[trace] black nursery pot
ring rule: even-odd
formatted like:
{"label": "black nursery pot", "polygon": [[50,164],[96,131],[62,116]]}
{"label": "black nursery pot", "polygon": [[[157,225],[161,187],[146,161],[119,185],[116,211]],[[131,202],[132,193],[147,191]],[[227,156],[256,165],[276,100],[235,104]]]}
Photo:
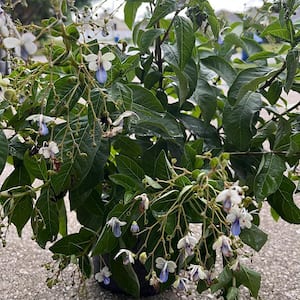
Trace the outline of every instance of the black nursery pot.
{"label": "black nursery pot", "polygon": [[[142,264],[137,260],[132,266],[137,275],[139,279],[140,287],[140,296],[142,297],[146,297],[155,295],[159,293],[153,286],[149,285],[149,281],[146,280],[145,277],[147,274],[147,272],[143,264]],[[113,293],[118,294],[126,294],[117,284],[113,279],[114,278],[110,278],[110,284],[106,285],[102,283],[99,283],[101,287],[110,291]],[[100,270],[100,260],[99,256],[94,256],[93,259],[94,270],[94,274],[98,273]],[[102,257],[107,263],[108,259],[108,256],[104,255]]]}

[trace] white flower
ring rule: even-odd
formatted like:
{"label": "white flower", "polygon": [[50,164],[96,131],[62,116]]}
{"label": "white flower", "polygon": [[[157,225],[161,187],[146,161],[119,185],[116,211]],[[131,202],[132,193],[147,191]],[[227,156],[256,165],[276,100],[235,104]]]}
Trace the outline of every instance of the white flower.
{"label": "white flower", "polygon": [[197,239],[189,234],[185,236],[178,241],[177,246],[178,249],[184,249],[185,254],[185,258],[186,257],[193,255],[193,249],[194,247],[197,243]]}
{"label": "white flower", "polygon": [[43,136],[48,134],[49,132],[48,128],[46,124],[50,122],[54,122],[54,118],[53,117],[45,116],[42,114],[34,114],[36,115],[32,115],[26,118],[26,120],[31,121],[38,122],[39,126],[39,134]]}
{"label": "white flower", "polygon": [[150,201],[149,200],[149,199],[146,193],[142,193],[144,194],[137,195],[134,199],[139,200],[137,199],[141,199],[141,201],[139,205],[139,209],[142,213],[146,211],[147,209],[148,211]]}
{"label": "white flower", "polygon": [[59,154],[59,150],[57,145],[56,142],[51,141],[48,145],[47,142],[44,142],[42,147],[39,150],[39,154],[43,155],[46,159],[50,159],[49,158],[53,159],[58,152]]}
{"label": "white flower", "polygon": [[4,12],[2,8],[0,6],[0,35],[3,37],[8,37],[9,35],[9,31],[7,26],[6,17]]}
{"label": "white flower", "polygon": [[95,279],[99,282],[101,283],[102,282],[106,285],[108,285],[110,282],[110,278],[109,278],[112,274],[107,266],[106,266],[100,270],[101,271],[95,274]]}
{"label": "white flower", "polygon": [[9,86],[10,82],[11,81],[7,78],[3,78],[2,76],[2,73],[0,73],[0,87],[5,89],[6,88]]}
{"label": "white flower", "polygon": [[156,264],[156,268],[157,268],[162,270],[160,274],[160,281],[163,283],[167,282],[169,273],[174,273],[177,267],[176,263],[172,261],[168,261],[161,257],[159,257],[155,259]]}
{"label": "white flower", "polygon": [[224,235],[221,235],[215,242],[212,247],[214,251],[215,250],[220,250],[224,256],[225,257],[230,257],[233,255],[231,245],[232,242],[230,238]]}
{"label": "white flower", "polygon": [[115,237],[117,237],[117,238],[121,236],[122,232],[121,231],[121,226],[127,225],[126,224],[126,222],[122,221],[121,221],[116,217],[112,217],[106,224],[110,226],[112,229],[112,231]]}
{"label": "white flower", "polygon": [[115,255],[114,260],[116,260],[120,255],[125,254],[123,257],[123,264],[125,265],[130,264],[128,263],[134,264],[135,260],[134,262],[135,254],[130,251],[131,250],[124,249],[120,249],[120,251]]}
{"label": "white flower", "polygon": [[28,32],[21,35],[20,38],[10,37],[6,37],[3,41],[4,46],[5,48],[10,49],[14,48],[17,56],[22,57],[24,60],[28,60],[28,56],[32,55],[37,51],[37,47],[35,43],[34,42],[36,38],[35,37],[32,33]]}
{"label": "white flower", "polygon": [[232,206],[240,204],[243,198],[243,192],[241,187],[237,186],[233,186],[228,189],[226,189],[219,193],[215,200],[218,202],[222,202],[224,211],[229,212]]}
{"label": "white flower", "polygon": [[191,280],[194,281],[203,280],[207,278],[207,275],[203,267],[199,265],[197,265],[191,264],[188,269],[189,269],[190,275]]}
{"label": "white flower", "polygon": [[188,290],[187,285],[188,281],[187,279],[183,277],[177,276],[176,280],[175,281],[172,285],[174,288],[180,291],[186,291]]}
{"label": "white flower", "polygon": [[156,289],[158,289],[160,282],[159,278],[158,278],[156,273],[154,270],[151,275],[151,277],[149,281],[149,285],[153,286]]}
{"label": "white flower", "polygon": [[99,50],[98,55],[92,53],[84,56],[85,59],[88,63],[88,67],[91,71],[95,71],[96,73],[96,78],[98,82],[102,84],[106,82],[107,78],[107,71],[111,68],[112,64],[111,61],[115,59],[115,55],[111,52],[108,52],[102,55],[101,50],[100,52]]}
{"label": "white flower", "polygon": [[115,136],[123,131],[123,128],[124,118],[128,117],[135,116],[138,118],[139,118],[137,114],[135,112],[131,111],[125,111],[113,122],[112,123],[109,117],[109,119],[110,125],[115,126],[110,129],[110,130],[103,133],[103,137],[108,137],[110,138]]}
{"label": "white flower", "polygon": [[243,228],[250,228],[251,226],[251,222],[254,218],[248,212],[245,208],[240,208],[237,206],[233,206],[235,207],[232,207],[229,213],[226,218],[226,221],[232,224],[231,227],[231,231],[233,235],[238,236]]}

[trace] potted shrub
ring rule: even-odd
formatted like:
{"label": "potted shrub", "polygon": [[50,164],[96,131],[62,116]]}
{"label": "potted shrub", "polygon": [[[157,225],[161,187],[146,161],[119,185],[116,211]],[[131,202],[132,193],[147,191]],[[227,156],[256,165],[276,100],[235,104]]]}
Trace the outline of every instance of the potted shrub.
{"label": "potted shrub", "polygon": [[[43,248],[49,245],[60,268],[64,268],[71,262],[77,264],[85,278],[93,275],[104,286],[137,297],[160,292],[172,286],[186,292],[192,283],[200,294],[209,288],[213,292],[220,291],[225,299],[237,299],[240,285],[246,286],[253,297],[258,298],[261,275],[243,263],[244,244],[259,252],[267,240],[267,236],[259,227],[259,212],[265,200],[271,205],[274,218],[280,217],[291,223],[300,223],[300,211],[293,201],[296,185],[300,144],[298,103],[289,106],[282,92],[299,91],[298,47],[299,30],[291,19],[299,4],[294,1],[264,4],[255,19],[248,19],[232,25],[218,19],[208,1],[199,0],[183,1],[167,0],[147,1],[151,14],[136,22],[136,14],[143,1],[125,1],[125,21],[132,33],[130,44],[123,40],[102,41],[98,33],[110,33],[112,16],[102,17],[89,7],[80,12],[70,1],[52,1],[56,16],[43,21],[41,25],[22,26],[14,24],[5,10],[1,10],[1,45],[11,66],[10,74],[1,78],[2,98],[0,105],[0,170],[9,162],[15,168],[3,183],[0,194],[2,226],[15,225],[20,236],[26,223],[30,221],[36,242]],[[273,38],[284,42],[278,53],[267,51],[253,39],[253,28],[260,31],[260,36],[271,42]],[[68,234],[65,200],[66,194],[81,226],[78,233]],[[41,36],[46,60],[42,62],[34,60]],[[231,56],[239,47],[248,53],[247,63]],[[68,7],[74,12],[72,21],[66,18]],[[280,20],[267,14],[276,10]],[[260,21],[268,16],[270,23],[263,25]],[[48,282],[49,287],[57,282],[54,276]],[[216,268],[217,260],[222,266]]]}

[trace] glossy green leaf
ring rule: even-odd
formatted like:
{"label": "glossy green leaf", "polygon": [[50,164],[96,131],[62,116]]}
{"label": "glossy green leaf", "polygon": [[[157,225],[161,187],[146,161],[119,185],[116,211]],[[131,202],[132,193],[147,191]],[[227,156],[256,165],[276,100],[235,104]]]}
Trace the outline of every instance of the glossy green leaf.
{"label": "glossy green leaf", "polygon": [[260,250],[264,245],[267,241],[268,237],[268,235],[257,227],[256,225],[252,224],[251,228],[246,228],[242,229],[240,236],[239,236],[242,241],[253,249],[257,251],[261,251]]}
{"label": "glossy green leaf", "polygon": [[46,180],[48,176],[47,171],[47,165],[45,159],[42,158],[35,155],[31,157],[28,151],[24,154],[24,165],[30,175],[34,177],[42,180]]}
{"label": "glossy green leaf", "polygon": [[[58,194],[69,188],[76,188],[84,179],[89,172],[93,164],[95,156],[101,144],[101,132],[100,125],[96,123],[94,128],[90,127],[86,118],[82,118],[71,123],[70,126],[64,125],[55,137],[54,139],[58,144],[63,142],[63,162],[59,171],[51,177],[51,184],[56,194]],[[93,130],[94,136],[89,133]],[[78,145],[74,146],[74,141]]]}
{"label": "glossy green leaf", "polygon": [[228,290],[227,294],[226,295],[226,299],[229,300],[237,300],[239,295],[239,291],[238,288],[234,287],[230,287]]}
{"label": "glossy green leaf", "polygon": [[89,195],[87,199],[76,211],[77,218],[81,225],[82,225],[87,228],[89,228],[96,231],[101,227],[106,216],[105,215],[105,209],[104,204],[105,204],[101,198],[101,195],[95,190],[93,190]]}
{"label": "glossy green leaf", "polygon": [[213,284],[210,288],[212,292],[213,293],[214,293],[220,289],[224,288],[226,286],[231,282],[232,278],[232,270],[227,266],[225,266],[225,267],[222,271],[217,278],[217,283]]}
{"label": "glossy green leaf", "polygon": [[283,172],[286,170],[285,163],[281,157],[277,155],[271,153],[267,153],[262,156],[261,162],[256,175],[254,182],[254,190],[255,196],[258,201],[263,201],[267,197],[275,192],[279,187],[281,183],[283,176]]}
{"label": "glossy green leaf", "polygon": [[94,256],[96,255],[110,253],[115,249],[119,242],[117,238],[113,235],[111,228],[106,225],[102,230],[96,243],[92,251],[92,255]]}
{"label": "glossy green leaf", "polygon": [[284,87],[285,92],[288,93],[290,90],[294,82],[296,73],[297,73],[299,62],[299,50],[297,49],[293,49],[289,51],[286,57],[286,64],[287,70],[286,79]]}
{"label": "glossy green leaf", "polygon": [[210,122],[215,114],[217,106],[217,97],[214,90],[209,84],[207,81],[203,80],[200,77],[197,82],[197,86],[191,98],[196,103],[200,106],[201,110],[201,115],[204,121],[208,123]]}
{"label": "glossy green leaf", "polygon": [[180,16],[176,16],[174,20],[174,23],[176,39],[177,50],[179,54],[179,67],[182,71],[183,70],[188,60],[191,58],[193,49],[194,47],[195,39],[192,25],[189,19]]}
{"label": "glossy green leaf", "polygon": [[176,174],[173,168],[166,155],[165,151],[162,151],[157,158],[155,162],[155,177],[159,178],[160,179],[168,180],[171,178],[172,178],[173,173],[174,175]]}
{"label": "glossy green leaf", "polygon": [[234,276],[236,277],[237,285],[238,286],[242,285],[246,287],[250,290],[251,295],[256,298],[258,297],[258,293],[260,288],[261,279],[261,275],[259,273],[248,268],[243,265],[240,265],[240,267],[239,271],[234,272]]}
{"label": "glossy green leaf", "polygon": [[128,176],[136,180],[141,182],[143,179],[145,175],[144,171],[134,160],[129,157],[121,155],[120,155],[116,157],[116,161],[117,167],[120,173]]}
{"label": "glossy green leaf", "polygon": [[247,60],[247,62],[251,62],[259,60],[264,60],[270,58],[278,56],[276,55],[278,54],[273,52],[267,51],[261,51],[251,55]]}
{"label": "glossy green leaf", "polygon": [[132,92],[132,98],[135,104],[137,104],[150,110],[153,110],[157,112],[162,112],[165,110],[164,109],[160,102],[154,94],[150,91],[143,87],[136,85],[130,84],[132,85],[128,85]]}
{"label": "glossy green leaf", "polygon": [[21,238],[22,230],[27,223],[31,216],[33,209],[33,200],[31,196],[27,195],[26,196],[19,198],[14,199],[10,199],[10,201],[9,205],[11,206],[12,210],[10,213],[9,221],[15,225],[19,236]]}
{"label": "glossy green leaf", "polygon": [[220,26],[217,18],[213,15],[208,15],[208,22],[210,26],[212,31],[215,38],[216,39],[218,39],[219,38]]}
{"label": "glossy green leaf", "polygon": [[90,195],[94,187],[100,183],[104,178],[104,168],[108,158],[109,154],[110,146],[108,141],[102,140],[99,148],[95,156],[90,169],[88,173],[81,183],[77,186],[73,188],[69,193],[70,205],[71,210],[75,209],[86,204],[89,200]]}
{"label": "glossy green leaf", "polygon": [[238,102],[250,91],[255,92],[261,83],[265,82],[269,78],[274,74],[271,71],[270,73],[271,69],[264,67],[256,67],[254,68],[249,68],[244,70],[240,72],[232,84],[228,92],[228,99],[231,104]]}
{"label": "glossy green leaf", "polygon": [[220,138],[217,132],[216,128],[211,125],[206,123],[199,119],[186,115],[182,115],[179,117],[186,129],[190,130],[193,134],[199,138],[202,138],[204,142],[203,149],[205,151],[209,151],[213,149],[219,148],[221,147],[221,143]]}
{"label": "glossy green leaf", "polygon": [[142,53],[143,52],[147,52],[152,45],[155,40],[166,31],[163,29],[150,29],[144,32],[143,32],[139,41],[138,45]]}
{"label": "glossy green leaf", "polygon": [[140,6],[142,3],[142,1],[138,1],[126,1],[124,8],[124,20],[129,29],[132,29],[136,16],[137,11]]}
{"label": "glossy green leaf", "polygon": [[300,133],[296,133],[290,136],[290,144],[289,149],[287,155],[288,156],[299,156],[300,154]]}
{"label": "glossy green leaf", "polygon": [[1,129],[0,131],[0,174],[1,174],[5,166],[8,154],[8,142],[5,135]]}
{"label": "glossy green leaf", "polygon": [[147,27],[151,27],[158,22],[159,22],[159,20],[176,10],[176,1],[174,0],[158,0],[154,10]]}
{"label": "glossy green leaf", "polygon": [[112,277],[117,283],[118,281],[118,286],[126,293],[136,298],[140,298],[140,285],[138,277],[133,268],[131,264],[125,265],[123,263],[121,256],[114,260],[112,256],[110,262]]}
{"label": "glossy green leaf", "polygon": [[90,257],[87,255],[83,255],[78,258],[78,264],[82,274],[86,277],[84,278],[90,278],[92,274],[92,265]]}
{"label": "glossy green leaf", "polygon": [[300,210],[294,202],[294,198],[295,184],[288,178],[284,176],[282,180],[281,184],[278,190],[267,198],[268,201],[271,206],[282,219],[290,223],[296,224],[300,224]]}
{"label": "glossy green leaf", "polygon": [[51,194],[49,190],[43,190],[35,205],[35,209],[34,213],[31,218],[31,222],[36,241],[40,247],[45,248],[47,242],[49,241],[51,242],[55,240],[59,231],[59,213],[57,205],[55,201],[51,198]]}
{"label": "glossy green leaf", "polygon": [[273,81],[268,90],[265,96],[270,103],[270,104],[274,105],[277,101],[281,95],[282,91],[282,85],[281,81],[277,80],[276,80],[274,81]]}
{"label": "glossy green leaf", "polygon": [[70,110],[72,109],[82,96],[84,92],[84,88],[80,84],[77,77],[72,75],[67,75],[60,78],[54,82],[53,90],[50,93],[48,98],[47,103],[45,114],[53,116],[58,116],[66,112],[67,109]]}
{"label": "glossy green leaf", "polygon": [[114,183],[121,186],[127,191],[138,191],[143,189],[143,187],[140,181],[136,180],[136,178],[133,178],[128,175],[122,174],[113,174],[109,176],[109,179]]}
{"label": "glossy green leaf", "polygon": [[72,255],[79,256],[83,254],[88,253],[90,248],[92,245],[93,240],[95,236],[93,232],[82,227],[78,233],[70,234],[57,241],[54,245],[52,245],[49,249],[51,252],[61,254],[68,255]]}
{"label": "glossy green leaf", "polygon": [[218,74],[221,78],[223,78],[228,85],[232,85],[235,79],[237,74],[233,67],[223,58],[219,56],[208,56],[208,57],[201,60],[202,63],[208,68],[212,70]]}
{"label": "glossy green leaf", "polygon": [[243,151],[247,151],[251,143],[251,139],[254,135],[256,131],[255,126],[257,113],[260,111],[262,103],[261,99],[259,94],[248,92],[236,105],[232,106],[227,103],[225,106],[223,114],[223,124],[226,137],[228,143],[235,146],[238,150]]}

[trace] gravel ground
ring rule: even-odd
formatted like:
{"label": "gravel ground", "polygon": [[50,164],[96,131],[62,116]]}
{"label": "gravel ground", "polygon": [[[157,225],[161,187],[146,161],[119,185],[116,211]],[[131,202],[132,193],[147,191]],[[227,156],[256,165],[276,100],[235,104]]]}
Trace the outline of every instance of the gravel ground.
{"label": "gravel ground", "polygon": [[[98,299],[109,300],[131,299],[128,297],[114,295],[100,288],[98,284],[92,279],[86,281],[86,288],[80,291],[78,285],[78,281],[74,284],[71,278],[72,270],[70,269],[65,272],[62,282],[50,289],[46,285],[45,281],[49,273],[42,265],[51,261],[51,255],[50,251],[40,249],[37,245],[31,238],[31,233],[29,224],[24,228],[22,239],[19,238],[13,226],[11,226],[7,238],[7,246],[4,248],[0,248],[0,300],[10,300],[14,299],[23,300],[45,300],[82,299],[94,300]],[[261,227],[269,236],[269,240],[263,248],[259,255],[254,253],[252,259],[247,262],[251,268],[262,273],[262,282],[260,294],[261,299],[268,300],[300,300],[300,264],[299,260],[300,254],[300,225],[292,225],[280,220],[277,223],[270,217],[269,208],[266,204],[263,210]],[[157,296],[148,298],[150,300],[173,300],[186,298],[186,296],[178,295],[170,291]],[[205,300],[218,299],[209,294],[202,296],[193,294],[188,298],[193,299],[201,299]],[[247,292],[243,290],[240,299],[251,299]],[[74,230],[74,215],[71,213],[71,220]],[[300,204],[299,199],[296,203]]]}

